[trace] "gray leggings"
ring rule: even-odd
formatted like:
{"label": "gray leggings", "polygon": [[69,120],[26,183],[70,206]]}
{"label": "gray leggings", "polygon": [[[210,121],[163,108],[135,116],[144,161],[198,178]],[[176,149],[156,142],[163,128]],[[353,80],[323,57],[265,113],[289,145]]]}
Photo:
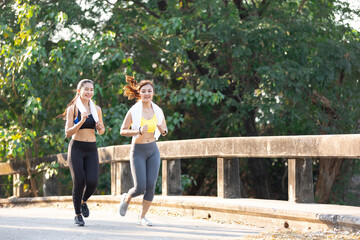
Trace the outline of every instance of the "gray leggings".
{"label": "gray leggings", "polygon": [[152,201],[154,197],[155,191],[155,187],[158,176],[160,164],[160,154],[155,141],[147,144],[132,144],[130,152],[130,163],[132,175],[134,183],[134,187],[130,189],[128,193],[132,198],[140,195],[144,193],[143,199],[147,201]]}

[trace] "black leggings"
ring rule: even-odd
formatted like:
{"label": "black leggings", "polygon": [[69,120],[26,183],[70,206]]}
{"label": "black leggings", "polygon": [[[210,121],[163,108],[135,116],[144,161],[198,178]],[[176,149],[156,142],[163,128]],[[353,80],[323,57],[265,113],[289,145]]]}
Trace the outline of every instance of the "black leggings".
{"label": "black leggings", "polygon": [[96,142],[86,142],[71,140],[68,147],[68,163],[70,170],[73,182],[73,187],[72,192],[74,208],[76,214],[81,214],[81,199],[86,202],[95,191],[98,183],[99,167],[99,163],[97,147]]}

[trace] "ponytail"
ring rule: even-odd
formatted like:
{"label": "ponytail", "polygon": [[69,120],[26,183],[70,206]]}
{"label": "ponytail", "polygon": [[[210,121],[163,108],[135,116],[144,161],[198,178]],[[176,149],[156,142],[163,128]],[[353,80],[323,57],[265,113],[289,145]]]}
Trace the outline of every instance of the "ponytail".
{"label": "ponytail", "polygon": [[154,85],[152,81],[148,80],[141,80],[140,83],[137,83],[137,82],[134,77],[133,77],[126,75],[126,79],[125,79],[128,84],[127,85],[123,87],[124,92],[124,96],[128,97],[128,100],[131,100],[135,98],[140,98],[140,88],[148,84],[152,86],[153,90],[154,89]]}
{"label": "ponytail", "polygon": [[69,102],[64,112],[58,116],[56,117],[59,117],[63,119],[64,120],[66,120],[67,109],[71,106],[75,104],[75,102],[79,96],[79,94],[77,91],[76,94],[74,98]]}
{"label": "ponytail", "polygon": [[128,97],[128,100],[131,100],[135,98],[139,98],[140,96],[139,91],[139,87],[137,86],[137,82],[134,77],[133,77],[126,75],[126,79],[125,80],[129,84],[123,87],[124,92],[124,96]]}

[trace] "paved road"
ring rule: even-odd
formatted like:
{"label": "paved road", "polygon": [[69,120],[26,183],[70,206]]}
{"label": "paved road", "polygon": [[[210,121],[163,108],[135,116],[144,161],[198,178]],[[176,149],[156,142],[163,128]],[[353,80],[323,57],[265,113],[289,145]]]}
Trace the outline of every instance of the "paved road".
{"label": "paved road", "polygon": [[236,224],[224,223],[219,223],[202,219],[196,219],[188,217],[166,216],[149,213],[147,217],[153,221],[154,226],[150,227],[140,226],[136,224],[136,220],[137,212],[130,210],[126,217],[120,217],[115,209],[95,209],[90,207],[90,217],[85,219],[86,223],[84,227],[77,227],[73,225],[73,217],[74,213],[72,207],[20,207],[0,208],[0,239],[4,239],[8,240],[13,239],[31,240],[38,239],[49,239],[53,240],[64,239],[82,239],[86,240],[105,239],[144,239],[148,240],[153,239],[235,239],[241,239],[246,236],[258,234],[266,230],[264,229]]}

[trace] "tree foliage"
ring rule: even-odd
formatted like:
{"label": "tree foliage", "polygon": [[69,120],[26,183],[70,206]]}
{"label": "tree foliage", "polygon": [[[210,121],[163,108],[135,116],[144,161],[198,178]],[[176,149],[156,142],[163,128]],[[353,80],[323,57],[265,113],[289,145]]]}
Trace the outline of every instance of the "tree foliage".
{"label": "tree foliage", "polygon": [[[120,125],[127,110],[133,103],[122,96],[125,74],[132,75],[137,79],[153,79],[156,86],[155,102],[162,106],[166,113],[170,133],[167,139],[178,139],[232,136],[356,133],[357,129],[359,99],[360,49],[358,32],[345,23],[350,13],[360,14],[340,0],[293,0],[289,1],[247,0],[168,0],[102,1],[98,0],[80,1],[6,1],[0,5],[0,70],[0,119],[1,157],[5,160],[30,158],[66,151],[62,120],[56,118],[64,109],[73,96],[77,82],[84,77],[95,81],[95,102],[102,107],[107,131],[105,135],[98,137],[98,146],[105,146],[129,143],[129,139],[119,136]],[[271,161],[252,159],[247,163],[254,186],[259,177],[264,179],[263,186],[272,176],[266,170]],[[202,179],[215,174],[215,166],[209,166],[202,172],[188,169],[199,169],[200,161],[185,161],[183,166],[185,173],[191,172],[197,182],[198,189],[203,185]],[[270,197],[271,193],[260,192],[256,193],[257,197]]]}

